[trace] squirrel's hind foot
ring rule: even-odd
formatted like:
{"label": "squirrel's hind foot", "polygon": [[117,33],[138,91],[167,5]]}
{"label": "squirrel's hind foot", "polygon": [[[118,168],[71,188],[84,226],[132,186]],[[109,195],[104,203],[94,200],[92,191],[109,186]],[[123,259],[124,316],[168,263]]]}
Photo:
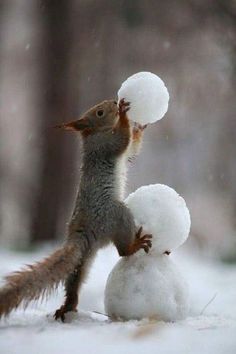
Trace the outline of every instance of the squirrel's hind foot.
{"label": "squirrel's hind foot", "polygon": [[77,312],[77,310],[76,309],[72,309],[67,307],[64,305],[63,304],[60,308],[55,311],[54,316],[53,316],[55,320],[61,320],[64,324],[65,320],[65,315],[67,312],[71,312],[72,311]]}

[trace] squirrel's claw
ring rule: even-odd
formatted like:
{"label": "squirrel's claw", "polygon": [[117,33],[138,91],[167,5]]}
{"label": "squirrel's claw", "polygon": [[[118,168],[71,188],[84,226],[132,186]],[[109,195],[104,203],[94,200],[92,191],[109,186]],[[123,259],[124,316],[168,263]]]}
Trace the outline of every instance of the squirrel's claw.
{"label": "squirrel's claw", "polygon": [[147,125],[148,124],[142,125],[139,123],[135,122],[133,128],[134,132],[144,131],[146,129]]}
{"label": "squirrel's claw", "polygon": [[62,305],[59,309],[55,311],[54,316],[53,316],[55,320],[61,320],[64,324],[65,320],[65,314],[68,312],[72,312],[70,311],[77,312],[77,310],[75,309],[71,309],[69,306],[69,309],[66,305]]}
{"label": "squirrel's claw", "polygon": [[150,248],[152,247],[152,243],[151,240],[152,236],[151,234],[147,234],[139,238],[140,244],[140,248],[145,249],[143,250],[147,253],[149,253]]}
{"label": "squirrel's claw", "polygon": [[62,307],[55,311],[54,316],[53,316],[55,320],[59,320],[60,319],[64,324],[65,320],[65,314],[66,312],[64,306],[62,306]]}
{"label": "squirrel's claw", "polygon": [[138,231],[136,235],[136,239],[137,241],[138,239],[140,248],[144,249],[145,252],[148,253],[150,248],[152,247],[152,241],[151,243],[152,235],[150,234],[146,234],[142,236],[141,236],[143,229],[143,227],[141,226]]}
{"label": "squirrel's claw", "polygon": [[135,240],[130,249],[130,255],[135,253],[141,249],[143,249],[147,254],[152,246],[152,241],[151,243],[152,235],[150,234],[146,234],[142,236],[141,235],[143,230],[142,225],[137,232]]}
{"label": "squirrel's claw", "polygon": [[124,115],[130,108],[130,102],[126,102],[124,98],[120,100],[119,103],[119,115]]}

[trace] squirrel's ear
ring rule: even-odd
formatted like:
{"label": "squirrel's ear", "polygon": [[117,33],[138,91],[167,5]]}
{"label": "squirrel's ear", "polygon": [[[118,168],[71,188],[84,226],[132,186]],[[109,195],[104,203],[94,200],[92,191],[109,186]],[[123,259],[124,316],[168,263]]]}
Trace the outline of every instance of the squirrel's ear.
{"label": "squirrel's ear", "polygon": [[90,127],[89,120],[85,117],[83,117],[83,118],[66,123],[63,123],[55,126],[55,128],[57,128],[72,131],[81,131],[85,129]]}

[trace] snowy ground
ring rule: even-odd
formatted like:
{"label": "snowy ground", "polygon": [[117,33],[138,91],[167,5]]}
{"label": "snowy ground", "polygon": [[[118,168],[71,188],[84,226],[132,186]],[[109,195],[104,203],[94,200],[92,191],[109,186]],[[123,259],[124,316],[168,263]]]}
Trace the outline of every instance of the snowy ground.
{"label": "snowy ground", "polygon": [[[186,253],[178,253],[175,258],[189,282],[192,301],[192,312],[186,320],[175,323],[151,322],[147,320],[125,322],[110,322],[105,315],[98,314],[92,311],[104,312],[103,305],[103,293],[107,275],[118,258],[114,249],[108,248],[99,253],[87,283],[84,287],[81,297],[79,313],[68,319],[68,323],[62,324],[54,321],[52,317],[53,312],[61,303],[63,299],[63,293],[62,289],[46,302],[35,303],[25,311],[20,310],[11,314],[9,318],[0,322],[0,354],[53,354],[68,353],[91,354],[100,353],[104,354],[141,353],[151,353],[212,354],[232,354],[236,353],[236,266],[228,266],[216,263],[203,261]],[[16,269],[20,266],[38,259],[48,253],[48,248],[33,254],[18,254],[0,251],[0,276]],[[213,301],[204,309],[205,305],[214,297]]]}

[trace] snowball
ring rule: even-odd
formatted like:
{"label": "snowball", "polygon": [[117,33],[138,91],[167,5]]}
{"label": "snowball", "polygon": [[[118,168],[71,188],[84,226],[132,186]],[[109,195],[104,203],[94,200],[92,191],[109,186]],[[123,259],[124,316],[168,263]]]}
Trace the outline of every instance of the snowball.
{"label": "snowball", "polygon": [[[133,214],[135,221],[137,227],[143,226],[143,233],[152,234],[152,247],[149,253],[162,254],[166,251],[172,251],[181,245],[188,237],[190,229],[190,215],[184,199],[180,196],[179,196],[175,190],[165,185],[159,184],[142,186],[133,193],[129,195],[125,202]],[[144,253],[142,249],[139,253]]]}
{"label": "snowball", "polygon": [[148,72],[140,72],[131,76],[125,81],[122,83],[121,87],[118,92],[118,98],[119,100],[123,98],[127,101],[131,103],[131,107],[127,114],[129,118],[135,122],[142,124],[142,125],[155,122],[159,120],[164,116],[167,111],[168,107],[169,95],[168,91],[163,81],[156,75],[152,73]]}
{"label": "snowball", "polygon": [[105,309],[108,315],[113,318],[118,318],[128,320],[133,319],[152,318],[165,321],[173,321],[182,319],[187,316],[189,309],[189,298],[188,287],[180,272],[178,271],[175,263],[171,260],[171,256],[161,255],[157,256],[151,255],[143,255],[138,257],[135,255],[120,259],[110,274],[107,281],[105,292]]}

